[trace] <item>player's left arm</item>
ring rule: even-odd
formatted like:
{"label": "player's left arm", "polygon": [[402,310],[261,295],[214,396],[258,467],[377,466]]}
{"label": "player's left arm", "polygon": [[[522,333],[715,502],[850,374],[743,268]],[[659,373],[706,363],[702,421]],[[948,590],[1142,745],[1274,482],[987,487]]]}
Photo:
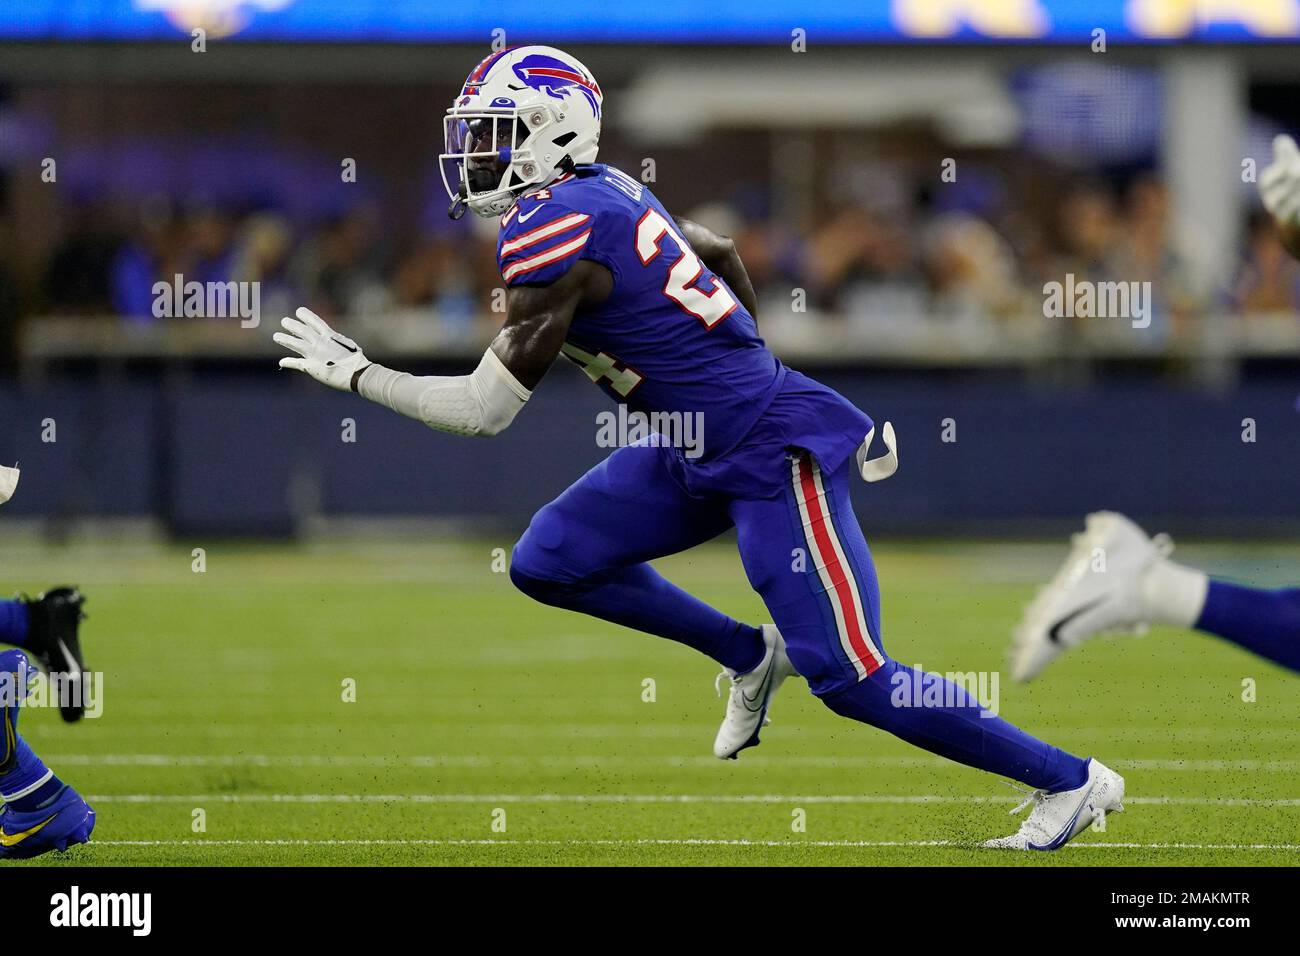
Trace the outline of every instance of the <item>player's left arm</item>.
{"label": "player's left arm", "polygon": [[297,309],[296,318],[284,318],[274,340],[297,355],[280,359],[280,367],[299,370],[336,389],[356,393],[436,429],[462,435],[496,435],[510,425],[558,355],[574,315],[580,307],[598,304],[612,289],[612,278],[603,266],[582,259],[555,281],[545,285],[511,287],[508,294],[508,318],[472,374],[460,376],[415,376],[370,362],[355,341],[338,333],[307,308]]}
{"label": "player's left arm", "polygon": [[750,315],[757,318],[757,297],[744,265],[732,239],[718,234],[695,222],[679,217],[673,217],[684,236],[708,268],[722,278],[737,296]]}

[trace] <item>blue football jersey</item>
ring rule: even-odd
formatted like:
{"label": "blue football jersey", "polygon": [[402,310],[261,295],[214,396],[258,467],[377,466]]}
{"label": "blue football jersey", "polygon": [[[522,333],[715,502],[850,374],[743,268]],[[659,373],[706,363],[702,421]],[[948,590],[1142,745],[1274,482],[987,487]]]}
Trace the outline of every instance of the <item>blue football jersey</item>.
{"label": "blue football jersey", "polygon": [[502,219],[497,250],[501,275],[508,286],[551,284],[582,258],[607,267],[613,278],[613,291],[598,308],[577,312],[561,351],[616,401],[626,403],[630,411],[701,413],[704,460],[724,454],[748,433],[782,386],[786,370],[764,344],[754,320],[727,284],[704,265],[667,211],[644,184],[610,165],[581,166],[555,183],[522,197]]}

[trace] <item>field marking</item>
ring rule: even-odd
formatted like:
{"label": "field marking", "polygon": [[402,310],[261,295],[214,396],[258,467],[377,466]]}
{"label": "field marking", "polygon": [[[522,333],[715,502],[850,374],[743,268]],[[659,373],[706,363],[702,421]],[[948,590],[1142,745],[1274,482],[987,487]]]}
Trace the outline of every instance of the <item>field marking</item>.
{"label": "field marking", "polygon": [[[98,754],[53,754],[44,758],[48,764],[75,766],[114,766],[217,767],[240,766],[267,767],[449,767],[482,768],[513,765],[535,768],[539,766],[569,769],[578,766],[607,767],[642,767],[655,764],[684,767],[697,766],[717,767],[721,762],[712,756],[648,756],[586,755],[542,757],[527,755],[482,756],[476,755],[421,755],[399,756],[381,755],[159,754]],[[1300,760],[1136,758],[1131,759],[1113,758],[1109,765],[1119,770],[1291,772],[1300,771]],[[744,762],[748,766],[849,768],[856,767],[954,767],[959,765],[940,757],[826,757],[746,755]]]}
{"label": "field marking", "polygon": [[[214,794],[93,794],[85,796],[88,802],[136,804],[167,803],[199,804],[206,803],[379,803],[456,804],[497,803],[685,804],[699,803],[734,804],[852,804],[875,805],[950,804],[1000,804],[1020,802],[1016,796],[948,795],[846,795],[688,794],[290,794]],[[1257,798],[1154,796],[1150,797],[1126,797],[1125,802],[1134,805],[1167,805],[1245,807],[1300,807],[1300,798]]]}
{"label": "field marking", "polygon": [[[425,730],[439,728],[460,738],[471,737],[491,740],[521,738],[617,740],[623,738],[701,739],[705,731],[698,727],[673,723],[603,723],[547,721],[543,724],[530,724],[483,722],[444,715],[435,719],[415,718],[390,721],[403,724],[418,725]],[[1063,725],[1057,730],[1074,736],[1104,738],[1113,741],[1147,741],[1170,731],[1168,726],[1079,727]],[[183,721],[193,724],[207,737],[248,740],[252,733],[265,731],[265,721],[226,721],[215,727],[205,718]],[[1244,730],[1233,727],[1180,727],[1178,733],[1181,740],[1240,742]],[[321,739],[322,722],[276,721],[277,739]],[[1293,741],[1295,734],[1293,728],[1250,728],[1251,740]],[[60,729],[40,726],[23,733],[29,739],[56,743],[65,740]],[[171,704],[160,705],[158,712],[163,714]]]}
{"label": "field marking", "polygon": [[[180,847],[292,846],[304,847],[327,846],[552,846],[557,847],[610,846],[724,846],[792,848],[812,846],[826,848],[913,848],[942,847],[980,849],[980,844],[957,841],[893,841],[811,840],[805,841],[689,838],[685,839],[644,838],[638,839],[542,840],[538,839],[373,839],[275,840],[239,839],[219,840],[95,840],[92,844],[101,846]],[[1299,851],[1300,844],[1232,844],[1089,842],[1067,844],[1065,849],[1215,850],[1226,851]]]}

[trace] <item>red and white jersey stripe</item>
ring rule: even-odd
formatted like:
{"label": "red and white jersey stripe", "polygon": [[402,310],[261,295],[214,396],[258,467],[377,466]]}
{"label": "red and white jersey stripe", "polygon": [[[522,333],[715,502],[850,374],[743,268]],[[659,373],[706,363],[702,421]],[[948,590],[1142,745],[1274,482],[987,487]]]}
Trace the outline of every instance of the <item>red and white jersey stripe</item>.
{"label": "red and white jersey stripe", "polygon": [[585,246],[591,234],[591,230],[587,229],[578,236],[513,262],[502,270],[502,277],[508,283],[521,276],[538,270],[573,255]]}
{"label": "red and white jersey stripe", "polygon": [[832,609],[841,647],[860,679],[867,677],[884,664],[884,656],[876,645],[867,626],[865,608],[859,586],[831,516],[819,465],[811,456],[805,454],[791,460],[791,478],[808,550]]}
{"label": "red and white jersey stripe", "polygon": [[590,220],[590,216],[582,213],[571,213],[514,236],[501,244],[500,255],[503,260],[517,252],[539,243],[560,233],[574,229]]}

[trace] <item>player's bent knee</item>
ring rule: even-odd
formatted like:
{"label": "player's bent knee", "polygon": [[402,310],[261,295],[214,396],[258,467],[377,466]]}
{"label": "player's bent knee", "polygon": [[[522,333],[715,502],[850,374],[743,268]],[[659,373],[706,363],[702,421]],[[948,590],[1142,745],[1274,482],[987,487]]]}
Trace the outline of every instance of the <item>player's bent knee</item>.
{"label": "player's bent knee", "polygon": [[539,546],[531,527],[513,548],[509,571],[512,583],[523,593],[543,603],[555,604],[559,595],[570,590],[571,584],[570,576],[564,573],[559,563],[543,548]]}
{"label": "player's bent knee", "polygon": [[517,589],[529,596],[540,600],[539,595],[554,583],[554,577],[548,573],[548,569],[535,548],[529,546],[527,535],[516,544],[512,552],[509,570],[510,579]]}
{"label": "player's bent knee", "polygon": [[543,595],[549,590],[553,583],[540,578],[536,578],[525,573],[512,564],[510,571],[510,578],[515,587],[526,595],[540,601],[544,599]]}

